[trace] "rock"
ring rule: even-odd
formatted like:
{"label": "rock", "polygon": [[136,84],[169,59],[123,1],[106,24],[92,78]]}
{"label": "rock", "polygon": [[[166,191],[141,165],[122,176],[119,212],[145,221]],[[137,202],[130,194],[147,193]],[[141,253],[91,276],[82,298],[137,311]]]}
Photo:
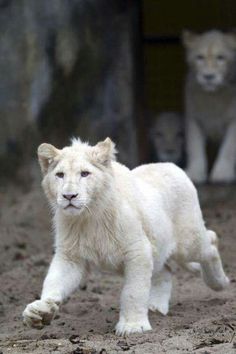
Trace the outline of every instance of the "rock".
{"label": "rock", "polygon": [[74,334],[75,335],[71,335],[69,338],[70,342],[74,344],[76,344],[80,343],[80,337],[78,335]]}

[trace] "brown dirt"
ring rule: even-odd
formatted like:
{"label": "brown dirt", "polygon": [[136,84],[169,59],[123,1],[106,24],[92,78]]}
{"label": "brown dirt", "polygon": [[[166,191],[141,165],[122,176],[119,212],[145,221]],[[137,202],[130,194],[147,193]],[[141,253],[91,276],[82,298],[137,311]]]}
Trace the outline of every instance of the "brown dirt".
{"label": "brown dirt", "polygon": [[217,293],[207,288],[199,278],[182,270],[177,269],[175,277],[170,312],[166,317],[159,314],[150,314],[153,331],[140,335],[132,335],[127,338],[119,338],[114,335],[113,328],[118,318],[119,300],[121,281],[119,277],[107,274],[95,274],[90,277],[87,289],[73,295],[62,307],[59,315],[51,325],[41,330],[29,329],[24,327],[21,320],[21,314],[26,304],[39,297],[43,279],[52,255],[52,241],[49,212],[39,185],[35,185],[33,192],[22,193],[17,187],[9,186],[0,190],[0,235],[1,239],[0,260],[0,353],[18,354],[23,353],[33,354],[50,353],[60,354],[79,353],[131,353],[135,354],[190,353],[202,354],[217,353],[227,354],[236,353],[236,258],[236,220],[235,216],[236,206],[236,187],[203,187],[200,192],[204,214],[208,226],[216,231],[220,238],[220,248],[226,271],[231,280],[231,285],[227,290]]}

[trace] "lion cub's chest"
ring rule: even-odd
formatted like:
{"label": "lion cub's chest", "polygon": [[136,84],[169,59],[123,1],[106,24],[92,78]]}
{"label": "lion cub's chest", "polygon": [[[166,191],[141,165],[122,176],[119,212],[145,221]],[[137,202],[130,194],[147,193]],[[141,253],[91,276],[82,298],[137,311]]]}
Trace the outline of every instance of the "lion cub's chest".
{"label": "lion cub's chest", "polygon": [[236,103],[235,97],[236,93],[236,87],[224,88],[218,92],[208,93],[199,88],[195,86],[191,87],[191,83],[187,87],[187,93],[188,105],[192,114],[202,129],[205,135],[213,140],[218,141],[222,139],[230,122],[236,117],[235,115]]}
{"label": "lion cub's chest", "polygon": [[121,248],[115,236],[116,236],[114,231],[100,226],[95,224],[87,227],[87,228],[78,231],[77,240],[76,245],[72,251],[73,253],[73,258],[81,258],[103,269],[120,270],[122,263],[123,258]]}

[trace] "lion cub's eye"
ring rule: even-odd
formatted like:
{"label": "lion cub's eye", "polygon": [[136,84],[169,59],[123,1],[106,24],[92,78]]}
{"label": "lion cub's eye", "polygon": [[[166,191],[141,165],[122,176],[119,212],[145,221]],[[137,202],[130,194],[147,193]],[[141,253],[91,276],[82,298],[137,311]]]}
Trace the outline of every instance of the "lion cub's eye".
{"label": "lion cub's eye", "polygon": [[196,58],[198,61],[202,61],[204,58],[205,57],[201,54],[198,54],[196,57]]}
{"label": "lion cub's eye", "polygon": [[82,171],[81,173],[81,177],[86,177],[91,174],[89,173],[91,172],[86,171]]}
{"label": "lion cub's eye", "polygon": [[64,177],[64,173],[62,172],[57,172],[56,175],[58,178],[63,178]]}
{"label": "lion cub's eye", "polygon": [[218,55],[217,55],[216,59],[219,61],[224,61],[225,59],[224,55],[220,54]]}

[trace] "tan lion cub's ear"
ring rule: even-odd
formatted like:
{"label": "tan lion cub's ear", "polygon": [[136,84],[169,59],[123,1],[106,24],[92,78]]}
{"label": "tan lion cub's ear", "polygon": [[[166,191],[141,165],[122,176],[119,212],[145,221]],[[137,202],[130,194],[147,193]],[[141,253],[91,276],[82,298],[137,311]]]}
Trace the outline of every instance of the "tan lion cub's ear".
{"label": "tan lion cub's ear", "polygon": [[59,150],[52,145],[51,144],[43,143],[38,148],[38,158],[39,162],[42,172],[45,175],[47,173],[49,165],[52,163],[55,158],[59,153],[60,150]]}
{"label": "tan lion cub's ear", "polygon": [[111,161],[116,159],[115,156],[117,152],[115,148],[115,145],[110,138],[106,138],[104,141],[97,143],[94,148],[94,153],[93,155],[99,163],[104,165],[107,166],[108,166]]}
{"label": "tan lion cub's ear", "polygon": [[187,48],[191,48],[194,42],[198,36],[198,35],[193,32],[188,30],[184,30],[182,33],[182,41],[183,45]]}

